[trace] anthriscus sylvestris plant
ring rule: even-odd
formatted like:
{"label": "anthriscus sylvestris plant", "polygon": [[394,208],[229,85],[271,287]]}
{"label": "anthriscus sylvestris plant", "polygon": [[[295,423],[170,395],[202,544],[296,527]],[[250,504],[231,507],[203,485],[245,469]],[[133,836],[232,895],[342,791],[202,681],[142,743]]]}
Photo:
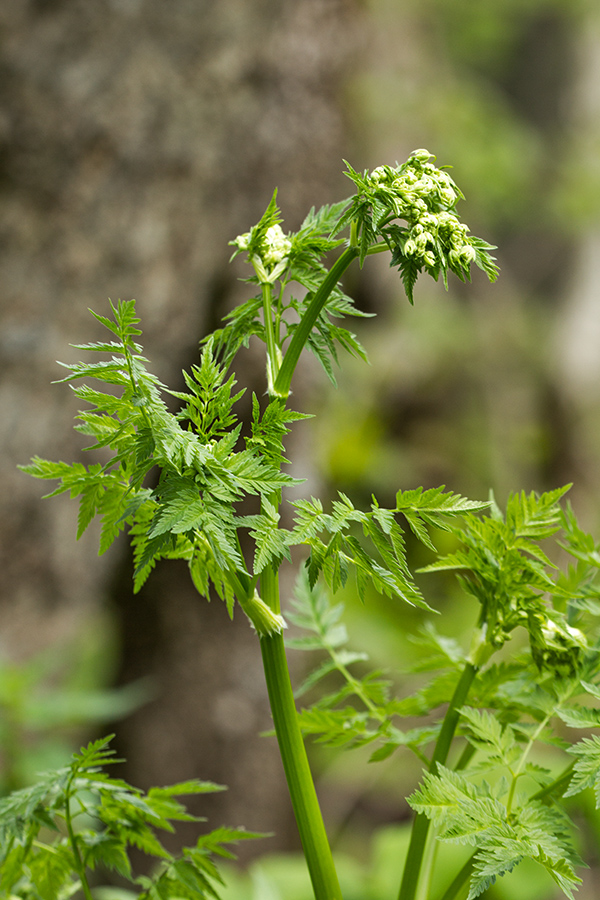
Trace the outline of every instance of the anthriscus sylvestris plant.
{"label": "anthriscus sylvestris plant", "polygon": [[[373,253],[388,252],[411,304],[417,277],[423,272],[446,283],[450,273],[467,282],[473,263],[495,281],[497,270],[489,243],[472,235],[455,211],[462,192],[426,150],[416,150],[404,164],[361,174],[347,166],[356,193],[348,200],[310,212],[296,233],[284,233],[275,193],[259,223],[231,243],[251,266],[250,298],[227,315],[223,326],[204,340],[199,362],[184,374],[186,391],[170,392],[149,371],[137,339],[140,334],[134,301],[111,303],[111,317],[92,313],[112,334],[109,340],[77,347],[107,357],[66,366],[77,397],[87,405],[75,427],[111,456],[104,464],[54,463],[36,457],[24,471],[60,483],[50,496],[63,492],[80,497],[79,536],[95,516],[101,517],[101,553],[125,530],[130,535],[135,559],[135,590],[139,590],[160,558],[184,558],[200,596],[219,595],[232,617],[239,606],[257,633],[277,739],[316,900],[340,900],[341,892],[305,749],[306,733],[335,746],[373,746],[373,762],[407,750],[417,755],[424,768],[423,780],[408,800],[415,814],[407,857],[398,861],[399,900],[433,900],[430,887],[438,842],[456,844],[456,870],[448,872],[442,900],[477,897],[526,858],[536,861],[570,898],[580,881],[571,826],[563,800],[591,786],[600,802],[600,739],[593,730],[600,724],[597,660],[600,550],[561,503],[566,487],[542,495],[514,493],[503,511],[492,501],[470,501],[442,487],[399,489],[392,507],[375,500],[363,510],[342,493],[327,508],[314,496],[294,501],[291,527],[282,527],[281,514],[286,488],[298,482],[287,473],[284,445],[289,424],[308,416],[290,405],[292,379],[303,349],[311,349],[332,381],[339,347],[363,359],[367,354],[344,320],[360,314],[339,281],[355,259],[362,266]],[[428,626],[421,637],[423,652],[417,668],[432,678],[412,696],[396,697],[382,674],[364,672],[365,654],[351,650],[333,596],[353,576],[361,599],[374,590],[388,597],[401,619],[403,603],[430,609],[407,562],[406,531],[431,551],[433,561],[424,571],[454,570],[478,609],[470,646],[463,647]],[[244,436],[234,407],[240,396],[231,365],[253,335],[266,345],[266,395],[253,397],[250,433]],[[327,689],[312,706],[297,711],[283,645],[287,617],[305,632],[288,646],[320,653],[318,666],[296,692],[300,700],[326,680]],[[305,549],[292,608],[281,613],[279,573],[297,547]],[[570,563],[560,570],[549,547],[549,538]],[[434,544],[441,531],[451,551],[438,555]],[[174,395],[181,405],[174,415],[166,406],[164,394]],[[256,497],[255,513],[241,512],[241,500]],[[17,831],[11,839],[26,852],[27,836]],[[570,743],[568,728],[585,732],[576,743]]]}

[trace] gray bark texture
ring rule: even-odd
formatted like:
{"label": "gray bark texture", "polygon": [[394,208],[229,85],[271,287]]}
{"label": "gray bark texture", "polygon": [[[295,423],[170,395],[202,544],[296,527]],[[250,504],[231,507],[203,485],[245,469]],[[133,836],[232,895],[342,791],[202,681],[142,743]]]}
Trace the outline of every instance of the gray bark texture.
{"label": "gray bark texture", "polygon": [[345,72],[359,45],[354,0],[96,0],[23,0],[3,4],[0,13],[0,292],[0,422],[0,650],[18,660],[78,629],[101,608],[112,605],[121,634],[120,680],[152,675],[154,699],[119,727],[118,747],[130,760],[126,775],[141,786],[195,776],[228,783],[231,789],[212,803],[209,820],[277,832],[280,847],[290,841],[289,815],[274,741],[257,735],[270,725],[256,639],[241,616],[231,625],[221,604],[201,602],[189,587],[185,571],[160,569],[144,593],[132,599],[128,556],[123,544],[98,559],[96,530],[75,542],[77,504],[65,497],[42,503],[43,485],[15,469],[36,453],[48,459],[83,460],[81,436],[71,430],[77,403],[66,386],[50,384],[62,375],[54,360],[74,361],[79,356],[67,344],[97,339],[101,331],[87,311],[108,312],[107,297],[139,300],[145,352],[161,380],[179,387],[180,369],[197,359],[198,340],[213,326],[236,293],[235,272],[228,270],[228,241],[258,219],[277,184],[288,227],[296,226],[310,206],[342,197],[349,192],[341,172],[348,136],[339,95]]}

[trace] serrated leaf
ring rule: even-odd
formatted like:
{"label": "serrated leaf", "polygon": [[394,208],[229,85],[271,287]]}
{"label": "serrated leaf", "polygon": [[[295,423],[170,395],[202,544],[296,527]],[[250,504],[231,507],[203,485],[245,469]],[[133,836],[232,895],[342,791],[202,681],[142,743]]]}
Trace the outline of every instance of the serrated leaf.
{"label": "serrated leaf", "polygon": [[600,739],[596,734],[583,739],[566,751],[576,757],[573,774],[568,789],[563,796],[567,797],[573,796],[588,788],[593,788],[596,796],[596,808],[600,808]]}
{"label": "serrated leaf", "polygon": [[489,763],[495,762],[509,767],[518,760],[521,751],[515,741],[514,733],[510,725],[503,725],[495,715],[486,710],[475,709],[468,707],[462,707],[460,711],[462,720],[467,723],[467,733],[469,741],[479,748],[487,751]]}
{"label": "serrated leaf", "polygon": [[272,504],[267,499],[263,497],[261,514],[246,520],[252,525],[250,532],[255,542],[254,570],[255,574],[259,574],[272,562],[279,562],[284,558],[291,560],[290,549],[291,532],[279,527],[280,515]]}
{"label": "serrated leaf", "polygon": [[595,728],[600,727],[600,709],[580,707],[573,707],[569,709],[557,709],[557,714],[569,727],[582,729],[587,728]]}

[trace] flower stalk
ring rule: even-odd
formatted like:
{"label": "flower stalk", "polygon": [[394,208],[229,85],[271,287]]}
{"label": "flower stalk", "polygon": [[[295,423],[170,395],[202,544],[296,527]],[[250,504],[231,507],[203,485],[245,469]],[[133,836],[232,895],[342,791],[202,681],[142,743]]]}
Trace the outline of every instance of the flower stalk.
{"label": "flower stalk", "polygon": [[294,333],[289,346],[285,354],[274,385],[273,395],[282,398],[287,398],[290,393],[292,377],[302,352],[324,306],[342,275],[349,266],[359,255],[359,248],[351,245],[345,250],[334,264],[316,292]]}

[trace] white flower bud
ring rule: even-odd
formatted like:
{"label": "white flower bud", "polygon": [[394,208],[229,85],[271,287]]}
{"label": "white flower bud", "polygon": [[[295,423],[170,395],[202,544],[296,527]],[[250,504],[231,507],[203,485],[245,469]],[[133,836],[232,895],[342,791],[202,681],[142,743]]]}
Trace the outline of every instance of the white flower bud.
{"label": "white flower bud", "polygon": [[375,184],[378,184],[383,181],[387,180],[387,174],[386,170],[384,166],[379,166],[373,170],[370,176],[370,180]]}
{"label": "white flower bud", "polygon": [[247,250],[249,245],[250,237],[250,231],[236,237],[232,243],[237,246],[239,250]]}
{"label": "white flower bud", "polygon": [[446,211],[443,211],[438,214],[438,223],[439,227],[456,229],[455,228],[458,223],[458,220],[456,216]]}
{"label": "white flower bud", "polygon": [[439,224],[439,220],[437,214],[428,213],[421,217],[421,222],[423,226],[430,228],[432,227],[437,228]]}
{"label": "white flower bud", "polygon": [[450,186],[440,189],[440,196],[442,200],[446,205],[451,206],[456,202],[457,196],[455,192]]}
{"label": "white flower bud", "polygon": [[413,189],[418,192],[422,195],[426,195],[432,192],[435,186],[433,179],[428,175],[424,175],[413,185]]}
{"label": "white flower bud", "polygon": [[421,162],[425,162],[431,158],[432,154],[426,149],[421,148],[416,150],[411,153],[411,157]]}
{"label": "white flower bud", "polygon": [[425,231],[415,237],[415,241],[417,248],[420,252],[424,252],[427,248],[428,243],[433,240],[432,236],[429,232]]}
{"label": "white flower bud", "polygon": [[263,249],[262,256],[265,264],[272,265],[281,262],[288,254],[291,248],[291,241],[285,237],[284,233],[279,225],[275,225],[268,228],[262,245]]}

